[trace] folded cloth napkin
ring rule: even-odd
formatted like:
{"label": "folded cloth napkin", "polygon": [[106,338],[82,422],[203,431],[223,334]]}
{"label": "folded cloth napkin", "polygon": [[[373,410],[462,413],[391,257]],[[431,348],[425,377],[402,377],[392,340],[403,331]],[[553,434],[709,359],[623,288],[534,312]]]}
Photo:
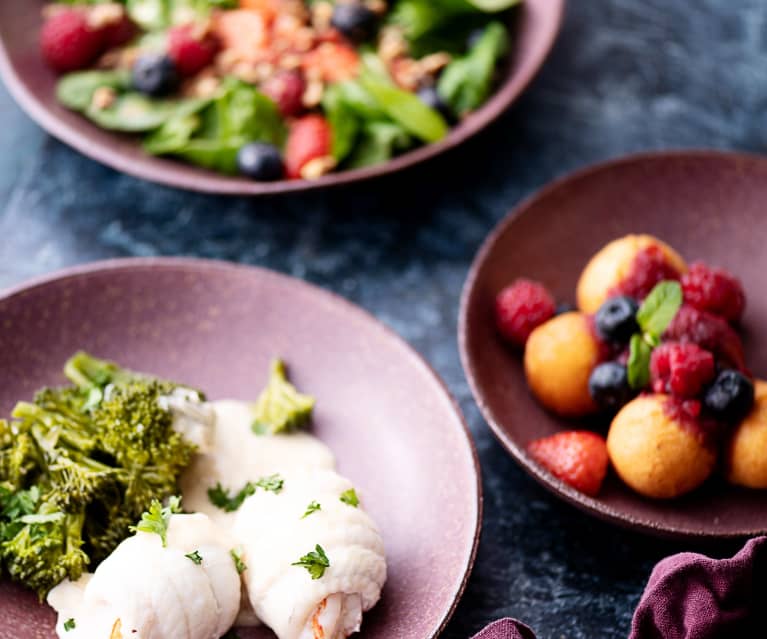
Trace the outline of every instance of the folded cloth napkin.
{"label": "folded cloth napkin", "polygon": [[[767,636],[767,536],[749,540],[743,549],[731,559],[718,560],[694,553],[681,553],[662,560],[655,567],[639,604],[635,612],[629,639],[761,639]],[[526,625],[509,618],[493,622],[472,639],[536,639],[534,634]]]}

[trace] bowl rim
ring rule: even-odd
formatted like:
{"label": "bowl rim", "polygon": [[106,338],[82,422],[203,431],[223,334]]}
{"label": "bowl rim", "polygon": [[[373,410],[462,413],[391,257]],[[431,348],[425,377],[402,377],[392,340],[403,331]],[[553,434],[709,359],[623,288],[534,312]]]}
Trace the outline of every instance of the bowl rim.
{"label": "bowl rim", "polygon": [[760,166],[767,171],[767,158],[753,153],[706,148],[680,149],[642,151],[610,158],[558,176],[522,199],[500,220],[483,241],[472,262],[462,289],[460,300],[457,335],[460,359],[472,396],[495,438],[525,472],[551,493],[573,506],[601,520],[624,528],[662,538],[697,540],[739,539],[767,533],[765,528],[720,533],[704,529],[660,524],[651,520],[625,513],[579,491],[548,473],[527,454],[505,431],[502,425],[494,418],[477,377],[475,362],[469,352],[468,321],[469,308],[473,306],[480,274],[487,259],[494,250],[501,236],[505,236],[523,215],[530,213],[537,203],[561,189],[604,172],[609,172],[626,166],[669,161],[699,160],[721,162],[731,165],[746,164],[750,166]]}
{"label": "bowl rim", "polygon": [[167,268],[208,272],[213,271],[245,273],[279,282],[283,285],[294,287],[339,308],[345,313],[373,326],[387,339],[397,345],[413,366],[417,366],[435,386],[447,401],[460,426],[470,459],[470,472],[474,474],[475,491],[472,495],[475,513],[469,523],[473,530],[473,537],[462,573],[457,583],[451,585],[452,601],[438,619],[429,639],[437,639],[452,618],[462,598],[475,565],[483,525],[484,500],[481,467],[475,442],[463,412],[446,383],[429,362],[399,334],[365,309],[336,293],[297,278],[262,267],[211,259],[184,257],[139,257],[100,260],[68,267],[28,279],[22,282],[0,290],[0,304],[5,303],[15,297],[64,281],[94,274],[129,271],[152,270]]}
{"label": "bowl rim", "polygon": [[[275,182],[256,182],[241,178],[223,175],[186,164],[178,160],[148,156],[140,162],[109,146],[96,142],[72,125],[61,120],[46,104],[35,97],[17,72],[4,39],[0,36],[0,75],[17,103],[38,125],[51,135],[86,156],[119,172],[154,183],[200,193],[249,196],[301,192],[360,182],[395,173],[435,157],[463,143],[497,120],[527,89],[546,61],[560,32],[565,12],[566,0],[541,0],[550,5],[551,20],[545,25],[536,54],[520,73],[512,73],[487,101],[464,122],[455,127],[445,139],[419,147],[379,165],[329,174],[314,180],[282,180]],[[107,132],[116,139],[120,134],[115,132]],[[521,7],[525,11],[528,3],[522,2]]]}

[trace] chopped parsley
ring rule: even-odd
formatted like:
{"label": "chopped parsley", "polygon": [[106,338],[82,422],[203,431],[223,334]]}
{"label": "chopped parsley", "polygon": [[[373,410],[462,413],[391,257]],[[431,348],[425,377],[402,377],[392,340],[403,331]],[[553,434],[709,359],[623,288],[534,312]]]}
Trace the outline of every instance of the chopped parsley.
{"label": "chopped parsley", "polygon": [[75,618],[69,618],[64,622],[63,627],[66,632],[68,632],[75,629],[76,627],[76,623],[74,619]]}
{"label": "chopped parsley", "polygon": [[355,508],[359,506],[359,499],[354,488],[348,490],[343,492],[340,497],[340,501],[346,504]]}
{"label": "chopped parsley", "polygon": [[324,575],[326,569],[330,566],[330,562],[323,548],[318,543],[314,550],[305,555],[291,565],[303,567],[308,571],[313,581],[319,579]]}
{"label": "chopped parsley", "polygon": [[185,557],[189,559],[197,565],[201,564],[203,559],[198,550],[196,550],[190,553],[186,554],[185,553]]}
{"label": "chopped parsley", "polygon": [[261,478],[255,482],[247,482],[236,494],[230,494],[219,482],[213,487],[208,489],[208,496],[211,503],[226,512],[235,512],[240,508],[246,499],[254,494],[258,488],[273,492],[277,494],[282,491],[284,484],[284,479],[278,474],[273,475]]}
{"label": "chopped parsley", "polygon": [[317,511],[321,510],[321,504],[316,501],[312,501],[307,507],[305,512],[301,518],[304,519]]}
{"label": "chopped parsley", "polygon": [[151,503],[149,511],[143,513],[138,524],[129,528],[133,532],[144,532],[157,534],[161,537],[163,547],[167,547],[167,531],[170,519],[173,514],[181,512],[181,497],[174,496],[169,498],[168,506],[163,507],[159,501],[155,499]]}
{"label": "chopped parsley", "polygon": [[238,574],[242,574],[246,569],[246,565],[242,559],[240,551],[236,549],[231,549],[230,554],[234,562],[234,564]]}

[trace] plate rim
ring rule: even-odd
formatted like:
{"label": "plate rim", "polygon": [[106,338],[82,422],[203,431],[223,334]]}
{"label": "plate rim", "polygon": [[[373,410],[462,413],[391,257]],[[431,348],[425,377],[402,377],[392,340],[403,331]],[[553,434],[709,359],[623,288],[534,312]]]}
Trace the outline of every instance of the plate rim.
{"label": "plate rim", "polygon": [[457,332],[458,348],[463,371],[476,404],[495,438],[523,470],[550,493],[582,511],[601,520],[623,528],[657,537],[684,540],[710,540],[741,539],[767,533],[767,527],[747,531],[718,533],[708,530],[669,526],[627,514],[584,494],[546,472],[527,455],[505,432],[502,426],[493,416],[482,389],[477,381],[476,369],[468,348],[468,311],[473,302],[480,271],[499,241],[524,215],[528,215],[537,203],[563,188],[602,173],[608,173],[625,166],[668,161],[698,160],[724,162],[733,165],[744,164],[761,166],[767,172],[767,157],[753,153],[702,147],[686,149],[650,150],[631,153],[603,160],[560,175],[524,197],[501,218],[482,242],[473,259],[461,292]]}
{"label": "plate rim", "polygon": [[326,301],[368,324],[372,324],[388,339],[393,341],[411,361],[423,371],[447,401],[460,426],[464,444],[469,448],[470,469],[474,476],[476,490],[472,493],[475,512],[469,523],[473,529],[473,538],[458,582],[449,586],[452,592],[450,604],[443,611],[428,639],[437,639],[451,620],[464,594],[476,562],[483,524],[484,498],[481,467],[475,442],[463,412],[446,383],[427,360],[399,334],[363,307],[330,290],[286,274],[263,267],[212,259],[188,257],[136,257],[99,260],[55,270],[49,273],[33,277],[0,290],[0,305],[14,298],[50,285],[93,274],[168,268],[185,269],[208,272],[212,270],[228,272],[246,273],[294,287]]}
{"label": "plate rim", "polygon": [[[329,174],[314,180],[282,180],[275,182],[255,182],[220,174],[195,167],[184,171],[184,163],[170,158],[151,158],[163,163],[159,172],[156,165],[150,165],[145,162],[136,163],[122,153],[88,138],[71,125],[59,119],[46,104],[36,98],[28,89],[23,79],[16,71],[4,39],[0,36],[0,77],[23,112],[47,133],[90,159],[121,173],[156,184],[194,192],[222,195],[256,196],[311,191],[367,181],[371,179],[401,172],[405,169],[432,159],[462,144],[492,124],[526,91],[549,57],[563,24],[567,0],[543,0],[552,6],[553,16],[532,64],[519,75],[510,76],[482,107],[473,113],[471,119],[452,130],[446,139],[419,147],[380,165]],[[109,132],[114,137],[120,136],[118,132]]]}

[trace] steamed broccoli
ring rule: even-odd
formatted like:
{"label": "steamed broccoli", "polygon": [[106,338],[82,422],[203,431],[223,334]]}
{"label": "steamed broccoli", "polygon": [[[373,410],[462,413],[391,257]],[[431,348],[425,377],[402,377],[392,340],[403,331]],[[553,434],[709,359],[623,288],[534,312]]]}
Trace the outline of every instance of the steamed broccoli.
{"label": "steamed broccoli", "polygon": [[12,414],[12,421],[0,421],[0,559],[8,574],[44,597],[51,588],[67,577],[73,580],[107,556],[129,533],[129,527],[156,500],[162,500],[178,492],[177,479],[190,461],[196,447],[174,429],[174,413],[164,398],[181,392],[186,401],[201,402],[204,398],[199,392],[126,369],[79,352],[66,363],[65,374],[75,385],[59,388],[46,388],[37,393],[33,402],[19,402]]}
{"label": "steamed broccoli", "polygon": [[284,363],[280,359],[272,361],[269,382],[257,400],[253,408],[254,418],[252,429],[254,433],[260,435],[290,432],[303,428],[311,419],[315,401],[313,397],[300,393],[288,380]]}

